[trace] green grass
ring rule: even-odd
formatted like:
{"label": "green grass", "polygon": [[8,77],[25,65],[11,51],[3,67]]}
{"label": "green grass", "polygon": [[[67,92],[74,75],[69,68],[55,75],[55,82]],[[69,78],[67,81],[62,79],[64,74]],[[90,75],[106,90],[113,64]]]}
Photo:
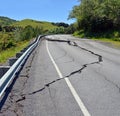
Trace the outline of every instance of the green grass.
{"label": "green grass", "polygon": [[99,38],[95,39],[97,38],[92,38],[92,40],[99,41],[107,44],[108,45],[113,47],[116,48],[120,49],[120,41],[116,41],[113,39],[114,40],[106,38],[101,38],[97,39]]}
{"label": "green grass", "polygon": [[11,25],[15,26],[19,26],[24,28],[25,27],[29,25],[33,27],[41,27],[45,30],[48,30],[53,29],[58,27],[53,25],[49,22],[42,21],[38,21],[30,19],[24,19],[24,20],[17,22]]}
{"label": "green grass", "polygon": [[33,27],[33,28],[36,27],[42,27],[43,29],[43,30],[47,31],[45,30],[49,30],[57,28],[58,27],[54,25],[50,22],[44,21],[39,21],[30,19],[26,19],[19,21],[17,21],[13,19],[11,19],[7,17],[1,17],[0,15],[0,25],[2,26],[6,26],[4,25],[9,26],[15,26],[16,28],[16,26],[20,27],[24,27],[23,28],[29,25]]}
{"label": "green grass", "polygon": [[117,48],[120,48],[120,32],[116,31],[109,31],[105,33],[106,32],[100,33],[94,33],[84,32],[84,30],[79,30],[81,31],[77,31],[72,35],[80,38],[86,38],[98,41],[105,43],[110,46]]}
{"label": "green grass", "polygon": [[73,34],[73,36],[80,37],[80,38],[84,38],[85,36],[85,34],[83,30],[79,30],[81,31],[75,31]]}
{"label": "green grass", "polygon": [[26,47],[29,43],[28,41],[23,41],[25,42],[18,43],[20,44],[16,47],[11,48],[4,51],[0,52],[0,64],[1,64],[5,63],[8,59],[8,58],[12,57],[16,55],[16,53],[21,52],[19,51]]}
{"label": "green grass", "polygon": [[7,17],[0,16],[0,25],[3,26],[7,26],[11,24],[16,22],[16,20],[12,19],[11,19]]}

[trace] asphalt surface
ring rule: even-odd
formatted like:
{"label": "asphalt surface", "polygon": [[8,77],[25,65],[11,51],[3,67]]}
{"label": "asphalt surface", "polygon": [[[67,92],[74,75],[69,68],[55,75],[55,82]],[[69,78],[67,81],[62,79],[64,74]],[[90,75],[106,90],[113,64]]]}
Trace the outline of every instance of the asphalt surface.
{"label": "asphalt surface", "polygon": [[10,93],[7,98],[0,112],[0,116],[120,116],[120,58],[119,60],[120,54],[120,50],[112,48],[95,41],[86,39],[78,39],[73,37],[69,35],[52,35],[47,37],[41,41],[39,45],[30,56],[15,82]]}

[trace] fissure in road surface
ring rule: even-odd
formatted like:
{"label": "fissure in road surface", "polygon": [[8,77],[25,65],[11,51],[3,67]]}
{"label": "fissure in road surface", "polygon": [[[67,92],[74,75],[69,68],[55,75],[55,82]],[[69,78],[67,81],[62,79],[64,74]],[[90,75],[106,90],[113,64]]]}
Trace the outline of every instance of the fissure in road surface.
{"label": "fissure in road surface", "polygon": [[33,92],[26,94],[22,94],[20,99],[16,100],[16,103],[18,103],[26,99],[26,95],[32,95],[40,92],[44,90],[50,86],[51,85],[66,78],[69,78],[73,75],[77,73],[80,73],[78,74],[82,73],[82,71],[90,65],[97,64],[98,64],[103,61],[102,58],[102,56],[93,52],[94,51],[91,51],[78,45],[76,44],[78,43],[68,40],[61,40],[53,39],[55,40],[51,39],[45,38],[46,40],[54,42],[64,42],[68,44],[69,45],[80,48],[81,49],[94,55],[98,57],[98,60],[97,61],[82,65],[83,66],[79,69],[74,71],[67,75],[62,78],[57,79],[50,82],[44,85],[45,86]]}
{"label": "fissure in road surface", "polygon": [[91,51],[85,48],[81,48],[83,47],[77,45],[77,43],[73,42],[72,42],[69,40],[61,40],[53,39],[55,40],[46,38],[46,40],[54,42],[64,42],[68,43],[68,45],[74,46],[79,48],[92,54],[98,57],[98,60],[97,61],[82,65],[83,66],[79,69],[74,71],[67,75],[62,78],[57,79],[50,82],[44,85],[44,87],[40,89],[30,93],[27,95],[32,95],[42,91],[45,89],[47,89],[45,88],[50,86],[50,85],[55,83],[66,78],[68,78],[77,73],[80,73],[78,74],[82,73],[82,71],[90,65],[97,64],[98,64],[103,61],[102,58],[102,56],[93,52],[94,51]]}
{"label": "fissure in road surface", "polygon": [[[83,64],[82,67],[77,70],[74,71],[67,75],[62,78],[57,79],[50,82],[46,84],[41,88],[33,92],[27,93],[29,94],[24,94],[20,92],[19,96],[18,94],[19,98],[16,100],[14,100],[14,95],[12,95],[14,91],[12,93],[10,96],[10,98],[9,98],[11,103],[4,108],[3,109],[1,112],[1,113],[4,112],[8,110],[15,113],[16,116],[19,116],[20,114],[19,112],[22,112],[22,110],[20,111],[21,107],[23,107],[21,103],[20,102],[24,100],[25,100],[27,95],[33,95],[38,93],[46,89],[47,88],[51,87],[49,86],[51,85],[66,78],[68,78],[72,77],[72,75],[79,73],[79,74],[83,72],[82,71],[90,65],[98,64],[102,62],[103,60],[102,56],[89,50],[78,45],[76,42],[68,40],[57,40],[57,39],[55,40],[46,38],[46,40],[54,42],[64,42],[71,46],[77,47],[96,56],[98,57],[98,60],[97,61],[86,64]],[[26,67],[26,73],[25,75],[21,75],[21,77],[26,77],[26,81],[24,82],[24,86],[25,88],[25,84],[27,83],[27,78],[29,78],[29,71],[33,60],[34,58],[34,54],[33,56],[29,66]],[[118,85],[107,79],[107,77],[105,77],[105,80],[114,85],[119,89],[119,93],[120,91],[120,87]],[[13,106],[15,102],[15,107],[17,108],[12,108],[10,107],[14,107],[10,105],[13,104]],[[19,111],[18,110],[19,108]]]}
{"label": "fissure in road surface", "polygon": [[[84,64],[82,67],[82,68],[72,72],[72,73],[67,76],[68,77],[73,76],[71,75],[78,73],[82,73],[80,72],[88,66],[88,65],[99,64],[101,62],[103,62],[103,57],[102,56],[98,54],[93,52],[94,51],[89,50],[78,45],[76,42],[68,40],[59,40],[61,39],[57,40],[59,39],[53,39],[55,40],[47,38],[48,41],[59,42],[65,42],[72,46],[77,47],[92,54],[98,57],[98,61],[87,64]],[[103,76],[105,80],[115,86],[119,91],[120,94],[120,86],[114,82],[108,79],[107,77]]]}
{"label": "fissure in road surface", "polygon": [[77,44],[76,42],[68,40],[61,40],[57,39],[59,40],[55,39],[54,40],[52,39],[46,38],[46,40],[56,42],[65,42],[72,46],[74,46],[79,48],[92,54],[98,57],[98,61],[97,62],[99,63],[103,61],[102,58],[102,56],[98,54],[93,52],[94,51],[89,50],[78,45]]}

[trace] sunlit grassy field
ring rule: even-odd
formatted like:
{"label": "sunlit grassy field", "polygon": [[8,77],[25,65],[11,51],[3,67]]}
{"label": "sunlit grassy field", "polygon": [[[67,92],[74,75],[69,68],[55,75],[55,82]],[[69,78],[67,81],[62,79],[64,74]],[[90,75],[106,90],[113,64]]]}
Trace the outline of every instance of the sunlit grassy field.
{"label": "sunlit grassy field", "polygon": [[16,26],[20,26],[24,28],[25,27],[29,25],[33,27],[41,27],[45,30],[48,30],[53,29],[58,27],[56,26],[55,26],[48,22],[42,21],[37,21],[30,19],[26,19],[19,22],[17,22],[11,25]]}
{"label": "sunlit grassy field", "polygon": [[102,42],[108,45],[116,48],[120,48],[120,41],[119,32],[109,32],[101,34],[96,35],[98,34],[91,35],[93,34],[89,33],[86,33],[82,30],[78,31],[77,31],[72,35],[80,38],[87,38],[98,41]]}
{"label": "sunlit grassy field", "polygon": [[29,43],[28,41],[22,41],[24,42],[20,42],[17,46],[18,47],[14,47],[1,52],[0,53],[0,64],[2,64],[6,62],[9,58],[15,56],[16,53],[21,52],[19,51],[26,47]]}
{"label": "sunlit grassy field", "polygon": [[112,47],[120,49],[120,41],[111,40],[111,39],[104,38],[94,39],[96,38],[92,39],[98,41],[108,44],[109,46],[113,46]]}

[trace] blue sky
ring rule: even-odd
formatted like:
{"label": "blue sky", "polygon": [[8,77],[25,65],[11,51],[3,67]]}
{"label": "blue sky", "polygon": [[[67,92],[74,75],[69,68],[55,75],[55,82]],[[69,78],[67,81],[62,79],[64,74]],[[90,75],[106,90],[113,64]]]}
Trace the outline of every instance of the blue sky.
{"label": "blue sky", "polygon": [[78,0],[0,0],[0,16],[5,16],[18,20],[26,19],[26,18],[38,20],[43,21],[56,22],[60,22],[71,23],[75,21],[73,20],[67,20],[69,13],[74,5],[78,5],[79,4]]}

